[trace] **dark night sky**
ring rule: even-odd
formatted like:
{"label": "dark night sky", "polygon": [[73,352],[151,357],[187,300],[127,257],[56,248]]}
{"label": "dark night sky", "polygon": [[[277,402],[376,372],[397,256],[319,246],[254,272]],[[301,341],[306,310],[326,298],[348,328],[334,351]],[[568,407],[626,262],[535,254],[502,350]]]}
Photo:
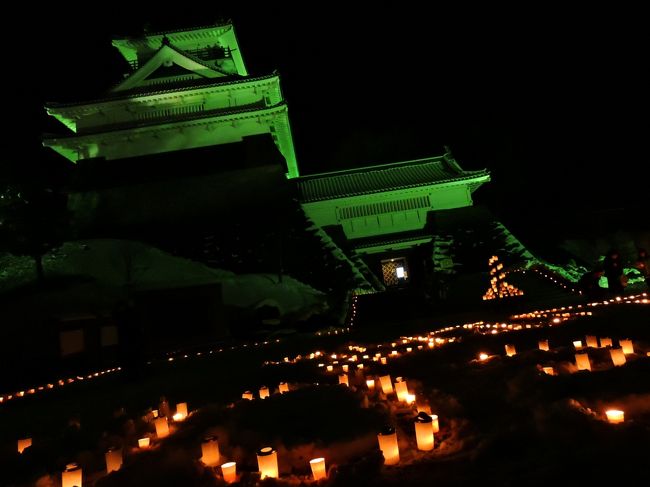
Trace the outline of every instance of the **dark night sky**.
{"label": "dark night sky", "polygon": [[20,119],[14,128],[29,128],[15,137],[25,138],[33,162],[44,159],[37,138],[41,132],[65,130],[44,118],[41,107],[44,100],[86,99],[99,93],[118,79],[122,69],[119,55],[110,46],[111,35],[138,31],[146,21],[156,30],[187,25],[205,25],[219,18],[233,18],[247,66],[251,74],[280,70],[291,117],[302,173],[367,164],[397,161],[441,153],[444,144],[450,145],[461,165],[468,169],[489,168],[494,180],[476,194],[477,201],[517,216],[548,206],[594,209],[640,206],[649,182],[647,138],[648,89],[646,28],[641,29],[639,12],[479,11],[459,13],[421,7],[352,13],[328,3],[291,11],[267,7],[263,12],[250,6],[222,10],[197,7],[185,13],[160,7],[151,12],[116,11],[99,14],[95,5],[75,12],[79,20],[71,19],[66,11],[46,12],[32,24],[41,48],[29,54],[15,52],[16,61],[31,80],[17,89],[27,102],[16,96],[10,103]]}

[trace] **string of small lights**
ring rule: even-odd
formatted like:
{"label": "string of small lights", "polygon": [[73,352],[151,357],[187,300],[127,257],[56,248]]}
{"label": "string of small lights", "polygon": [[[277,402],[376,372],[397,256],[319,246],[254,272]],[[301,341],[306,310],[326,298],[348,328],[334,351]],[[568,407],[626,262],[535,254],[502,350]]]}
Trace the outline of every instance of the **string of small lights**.
{"label": "string of small lights", "polygon": [[[165,362],[169,363],[180,360],[200,357],[217,353],[222,353],[226,351],[233,351],[242,350],[274,344],[280,343],[282,339],[276,338],[277,339],[258,342],[216,347],[191,353],[181,349],[170,351],[159,357],[147,361],[147,365],[151,365]],[[32,395],[49,390],[62,387],[69,384],[84,380],[90,380],[123,370],[119,365],[113,368],[95,372],[85,375],[79,375],[65,379],[61,379],[53,382],[2,395],[0,395],[0,404],[19,398]],[[347,318],[347,326],[337,328],[333,327],[325,331],[314,332],[315,336],[332,335],[337,335],[350,332],[356,316],[358,296],[353,293],[350,307]]]}

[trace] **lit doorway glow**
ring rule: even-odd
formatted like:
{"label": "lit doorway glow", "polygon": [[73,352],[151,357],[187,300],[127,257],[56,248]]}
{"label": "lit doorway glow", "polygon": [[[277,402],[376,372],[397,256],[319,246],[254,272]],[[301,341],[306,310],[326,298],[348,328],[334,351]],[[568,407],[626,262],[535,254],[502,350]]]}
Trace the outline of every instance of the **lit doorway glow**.
{"label": "lit doorway glow", "polygon": [[399,258],[387,259],[381,261],[384,284],[388,286],[397,286],[406,283],[409,277],[407,264],[405,258],[401,257]]}

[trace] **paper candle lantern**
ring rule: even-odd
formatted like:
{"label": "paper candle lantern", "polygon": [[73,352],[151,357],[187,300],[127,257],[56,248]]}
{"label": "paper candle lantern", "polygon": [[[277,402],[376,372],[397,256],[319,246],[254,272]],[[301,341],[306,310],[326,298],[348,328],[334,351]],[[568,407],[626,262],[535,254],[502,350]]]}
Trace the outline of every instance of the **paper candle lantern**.
{"label": "paper candle lantern", "polygon": [[[188,410],[187,403],[178,403],[176,407],[176,414],[180,419],[180,421],[184,420],[188,415]],[[179,421],[176,418],[175,421]]]}
{"label": "paper candle lantern", "polygon": [[619,348],[617,349],[611,349],[609,350],[613,364],[616,366],[621,366],[625,364],[626,362],[626,358],[623,349]]}
{"label": "paper candle lantern", "polygon": [[181,413],[175,413],[174,415],[173,413],[172,420],[175,422],[181,422],[185,420],[186,416],[185,416]]}
{"label": "paper candle lantern", "polygon": [[388,426],[378,434],[379,447],[383,454],[386,465],[396,465],[400,461],[397,437],[394,428]]}
{"label": "paper candle lantern", "polygon": [[166,416],[165,418],[164,416],[157,418],[154,422],[157,438],[166,438],[169,434],[169,428]]}
{"label": "paper candle lantern", "polygon": [[516,354],[516,350],[514,345],[510,344],[506,344],[505,347],[505,349],[507,356],[513,356]]}
{"label": "paper candle lantern", "polygon": [[271,447],[264,447],[257,451],[258,468],[261,473],[261,478],[263,479],[267,477],[278,478],[279,474],[278,469],[277,452]]}
{"label": "paper candle lantern", "polygon": [[75,463],[71,463],[66,466],[66,470],[62,474],[62,487],[82,487],[82,468]]}
{"label": "paper candle lantern", "polygon": [[340,374],[338,377],[339,384],[342,384],[346,386],[349,386],[348,378],[347,374]]}
{"label": "paper candle lantern", "polygon": [[406,396],[405,402],[409,405],[415,403],[416,399],[416,398],[415,394],[408,393]]}
{"label": "paper candle lantern", "polygon": [[349,371],[349,367],[348,364],[344,364],[343,366],[342,364],[342,370],[347,373]]}
{"label": "paper candle lantern", "polygon": [[395,389],[397,397],[399,401],[406,401],[408,393],[407,384],[400,376],[396,380],[395,385]]}
{"label": "paper candle lantern", "polygon": [[596,336],[588,336],[590,335],[586,336],[586,345],[587,347],[598,348],[598,341]]}
{"label": "paper candle lantern", "polygon": [[600,346],[603,347],[612,347],[612,339],[610,338],[600,338]]}
{"label": "paper candle lantern", "polygon": [[479,359],[480,361],[484,361],[488,359],[489,357],[487,353],[483,353],[483,352],[479,354]]}
{"label": "paper candle lantern", "polygon": [[573,341],[573,345],[576,350],[580,350],[582,347],[582,341],[580,340],[575,340],[577,341]]}
{"label": "paper candle lantern", "polygon": [[619,343],[622,349],[624,354],[633,354],[634,352],[633,344],[632,340],[626,339],[622,340],[619,340]]}
{"label": "paper candle lantern", "polygon": [[367,388],[370,390],[374,390],[375,386],[375,380],[373,379],[367,379],[366,382]]}
{"label": "paper candle lantern", "polygon": [[138,444],[139,448],[144,449],[149,447],[150,445],[150,438],[146,437],[145,438],[141,438],[138,440]]}
{"label": "paper candle lantern", "polygon": [[310,459],[310,464],[313,476],[315,481],[327,478],[325,463],[324,458],[316,458],[311,460]]}
{"label": "paper candle lantern", "polygon": [[153,409],[155,410],[152,410],[152,414],[153,418],[157,418],[159,414],[158,410],[157,409]]}
{"label": "paper candle lantern", "polygon": [[279,385],[279,392],[282,394],[286,392],[289,392],[289,387],[287,383],[285,382],[281,382]]}
{"label": "paper candle lantern", "polygon": [[213,467],[218,466],[220,458],[220,453],[218,444],[217,437],[213,436],[208,437],[204,438],[201,446],[202,450],[202,456],[201,460],[205,465]]}
{"label": "paper candle lantern", "polygon": [[548,367],[543,367],[542,369],[545,374],[553,376],[554,374],[555,376],[555,372],[553,367],[547,366]]}
{"label": "paper candle lantern", "polygon": [[424,451],[431,451],[434,447],[434,436],[432,418],[425,413],[419,413],[415,419],[415,430],[418,449]]}
{"label": "paper candle lantern", "polygon": [[430,416],[432,420],[433,431],[434,433],[438,433],[439,431],[439,420],[438,415],[434,414],[431,414]]}
{"label": "paper candle lantern", "polygon": [[588,355],[585,353],[581,353],[579,354],[575,354],[576,362],[576,364],[578,368],[578,370],[586,370],[591,371],[591,367]]}
{"label": "paper candle lantern", "polygon": [[18,439],[17,444],[17,449],[18,453],[22,454],[24,450],[32,445],[32,439],[30,438],[26,438],[22,439]]}
{"label": "paper candle lantern", "polygon": [[242,399],[249,400],[253,400],[253,393],[250,391],[245,391],[242,395]]}
{"label": "paper candle lantern", "polygon": [[225,482],[229,483],[233,483],[237,480],[236,475],[236,462],[229,462],[221,465],[222,474]]}
{"label": "paper candle lantern", "polygon": [[538,343],[539,350],[545,351],[549,351],[550,350],[548,342],[548,340],[540,340]]}
{"label": "paper candle lantern", "polygon": [[381,364],[387,364],[387,358],[385,357],[381,357],[380,360]]}
{"label": "paper candle lantern", "polygon": [[609,423],[616,424],[623,423],[624,421],[624,412],[620,410],[607,410],[606,413],[607,418]]}
{"label": "paper candle lantern", "polygon": [[387,395],[393,393],[393,389],[391,380],[390,375],[380,376],[380,384],[382,388],[383,393]]}
{"label": "paper candle lantern", "polygon": [[105,453],[106,469],[107,473],[119,470],[121,467],[123,460],[122,449],[112,448]]}
{"label": "paper candle lantern", "polygon": [[269,390],[267,386],[263,386],[259,389],[259,393],[260,399],[264,399],[268,397],[269,397],[270,393]]}

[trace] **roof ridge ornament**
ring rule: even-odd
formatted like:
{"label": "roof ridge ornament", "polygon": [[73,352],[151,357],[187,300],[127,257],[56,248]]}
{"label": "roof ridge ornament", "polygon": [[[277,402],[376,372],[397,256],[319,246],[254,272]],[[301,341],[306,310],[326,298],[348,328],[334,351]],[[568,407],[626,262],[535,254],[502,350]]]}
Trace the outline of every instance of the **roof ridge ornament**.
{"label": "roof ridge ornament", "polygon": [[443,159],[447,164],[450,168],[460,173],[464,172],[452,154],[450,146],[443,145],[445,152],[443,156]]}

